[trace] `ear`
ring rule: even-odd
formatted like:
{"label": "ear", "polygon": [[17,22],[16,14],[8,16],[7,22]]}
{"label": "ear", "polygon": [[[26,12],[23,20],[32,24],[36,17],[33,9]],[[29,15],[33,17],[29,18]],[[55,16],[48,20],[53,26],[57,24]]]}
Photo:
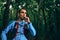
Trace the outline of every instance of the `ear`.
{"label": "ear", "polygon": [[18,16],[19,18],[19,14],[18,12]]}

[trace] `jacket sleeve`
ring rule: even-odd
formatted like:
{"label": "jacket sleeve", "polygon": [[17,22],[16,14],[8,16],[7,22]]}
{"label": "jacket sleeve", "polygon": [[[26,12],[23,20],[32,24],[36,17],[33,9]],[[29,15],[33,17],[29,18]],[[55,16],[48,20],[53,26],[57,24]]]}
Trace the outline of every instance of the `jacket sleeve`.
{"label": "jacket sleeve", "polygon": [[31,22],[27,25],[30,32],[32,36],[35,36],[36,35],[36,31]]}
{"label": "jacket sleeve", "polygon": [[7,29],[6,27],[2,32],[1,36],[2,40],[7,40],[6,33],[7,35],[8,31],[12,29],[14,25],[14,22],[10,22],[8,26],[7,25]]}

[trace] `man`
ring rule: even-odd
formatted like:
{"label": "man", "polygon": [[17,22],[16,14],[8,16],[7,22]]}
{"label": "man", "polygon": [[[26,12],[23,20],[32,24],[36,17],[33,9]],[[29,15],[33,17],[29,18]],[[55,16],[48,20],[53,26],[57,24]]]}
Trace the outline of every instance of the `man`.
{"label": "man", "polygon": [[[36,32],[31,22],[30,21],[29,17],[26,16],[26,10],[23,8],[19,10],[18,13],[18,17],[19,17],[17,21],[15,19],[15,21],[11,21],[7,27],[8,28],[6,28],[2,31],[2,35],[1,36],[2,40],[7,40],[6,34],[10,31],[9,30],[15,29],[13,28],[17,29],[17,31],[16,36],[11,40],[28,40],[24,34],[24,25],[26,24],[28,29],[32,36],[35,36],[36,34]],[[15,24],[17,22],[19,25],[16,24],[16,26],[14,26]]]}

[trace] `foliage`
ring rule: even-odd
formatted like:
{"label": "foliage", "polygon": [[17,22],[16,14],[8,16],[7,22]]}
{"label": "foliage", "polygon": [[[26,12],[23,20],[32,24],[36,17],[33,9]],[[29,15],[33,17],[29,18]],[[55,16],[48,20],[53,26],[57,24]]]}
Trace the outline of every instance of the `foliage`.
{"label": "foliage", "polygon": [[59,37],[60,33],[60,0],[18,0],[20,1],[16,0],[0,0],[0,30],[1,28],[0,32],[1,34],[1,32],[5,27],[8,23],[9,21],[14,20],[18,18],[17,15],[18,10],[22,7],[25,7],[27,11],[27,15],[30,19],[33,25],[37,32],[37,35],[35,37],[31,37],[29,34],[29,40],[59,40],[60,38],[59,39],[60,35]]}

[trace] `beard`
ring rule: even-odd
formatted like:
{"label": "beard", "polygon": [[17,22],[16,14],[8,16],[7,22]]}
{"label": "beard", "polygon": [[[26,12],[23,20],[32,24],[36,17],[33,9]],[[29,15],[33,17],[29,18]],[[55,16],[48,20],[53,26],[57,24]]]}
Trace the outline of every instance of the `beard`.
{"label": "beard", "polygon": [[21,17],[18,19],[22,20],[26,19],[23,17],[22,19]]}

